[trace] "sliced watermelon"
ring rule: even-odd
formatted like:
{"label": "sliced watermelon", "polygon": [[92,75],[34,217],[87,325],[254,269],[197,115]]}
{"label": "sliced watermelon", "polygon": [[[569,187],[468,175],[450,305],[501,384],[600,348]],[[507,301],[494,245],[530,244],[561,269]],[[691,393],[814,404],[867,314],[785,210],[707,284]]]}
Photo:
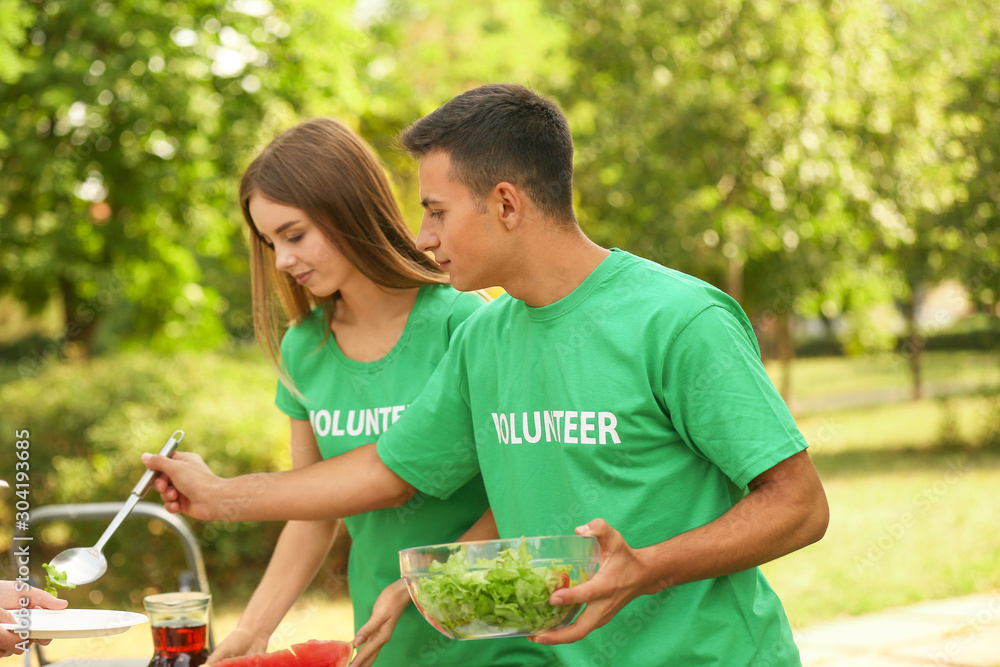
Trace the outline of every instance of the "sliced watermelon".
{"label": "sliced watermelon", "polygon": [[300,667],[293,653],[288,648],[277,652],[229,658],[213,663],[213,667]]}
{"label": "sliced watermelon", "polygon": [[264,654],[253,655],[230,658],[225,659],[212,663],[212,667],[261,667],[265,656]]}
{"label": "sliced watermelon", "polygon": [[213,663],[213,667],[346,667],[351,659],[352,647],[351,642],[337,641],[311,640],[277,652],[226,659]]}
{"label": "sliced watermelon", "polygon": [[352,647],[351,642],[335,641],[312,640],[294,645],[290,648],[300,662],[300,667],[346,667],[351,659]]}
{"label": "sliced watermelon", "polygon": [[299,663],[295,656],[289,648],[272,653],[264,654],[265,660],[260,667],[299,667]]}

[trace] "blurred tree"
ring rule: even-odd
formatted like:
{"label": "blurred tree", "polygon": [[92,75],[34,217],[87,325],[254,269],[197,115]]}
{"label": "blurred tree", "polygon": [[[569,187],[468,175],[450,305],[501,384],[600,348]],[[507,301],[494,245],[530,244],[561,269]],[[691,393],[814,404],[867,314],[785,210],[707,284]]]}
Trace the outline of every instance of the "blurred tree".
{"label": "blurred tree", "polygon": [[19,0],[0,0],[0,82],[14,82],[24,70],[27,65],[20,55],[18,49],[26,40],[25,30],[32,20],[32,12],[29,6]]}
{"label": "blurred tree", "polygon": [[0,90],[10,101],[0,127],[12,140],[0,157],[8,181],[0,186],[4,231],[9,235],[0,251],[0,287],[37,310],[56,296],[64,306],[67,341],[89,349],[99,320],[122,333],[132,340],[173,346],[183,339],[204,347],[222,339],[224,327],[241,338],[251,337],[245,252],[239,239],[242,227],[233,195],[245,162],[280,131],[309,115],[333,115],[345,121],[372,143],[396,177],[404,210],[416,228],[419,218],[415,163],[393,149],[396,132],[459,92],[491,80],[515,80],[546,89],[571,66],[563,51],[566,27],[532,0],[517,0],[501,5],[483,0],[405,3],[308,0],[278,7],[263,0],[152,3],[55,0],[31,11],[34,23],[19,54],[33,65],[31,75]]}
{"label": "blurred tree", "polygon": [[850,274],[862,280],[858,291],[875,275],[851,273],[882,232],[852,207],[852,199],[864,199],[867,170],[854,129],[866,121],[857,99],[874,96],[879,81],[865,74],[884,28],[878,4],[872,0],[838,3],[780,0],[659,3],[650,1],[590,2],[559,2],[574,35],[570,54],[577,62],[576,73],[564,95],[578,134],[580,214],[605,242],[623,246],[723,287],[743,304],[759,328],[777,333],[779,355],[786,365],[783,395],[790,396],[791,315],[832,285],[827,276]]}
{"label": "blurred tree", "polygon": [[276,85],[275,63],[285,61],[283,42],[289,28],[271,4],[262,0],[149,2],[142,0],[115,3],[102,0],[52,0],[45,3],[22,3],[33,12],[27,39],[17,52],[31,66],[18,80],[0,84],[0,97],[6,101],[0,120],[0,133],[8,139],[0,151],[0,201],[4,238],[0,250],[0,288],[37,310],[54,298],[60,299],[65,318],[65,342],[88,354],[97,324],[112,310],[126,320],[131,337],[155,344],[210,343],[225,336],[218,315],[228,307],[216,289],[203,286],[203,264],[227,262],[238,219],[234,215],[233,184],[246,147],[259,129]]}
{"label": "blurred tree", "polygon": [[[567,26],[557,17],[543,9],[539,0],[511,0],[500,4],[489,0],[417,0],[405,3],[377,0],[358,2],[329,2],[325,0],[302,0],[296,3],[290,21],[293,27],[292,49],[301,56],[297,67],[283,71],[284,86],[304,97],[298,116],[333,115],[355,128],[372,146],[395,177],[400,204],[415,229],[422,214],[417,193],[416,164],[396,148],[394,140],[399,131],[459,93],[488,82],[509,81],[522,83],[546,92],[566,79],[573,66],[566,54]],[[288,115],[284,124],[294,123],[295,115]]]}
{"label": "blurred tree", "polygon": [[954,60],[949,69],[957,72],[955,94],[951,108],[951,126],[962,150],[954,150],[961,155],[960,173],[968,195],[958,199],[948,212],[949,225],[956,231],[962,281],[980,307],[994,315],[999,315],[1000,289],[1000,16],[993,1],[977,0],[961,4],[965,21],[952,20],[951,47]]}
{"label": "blurred tree", "polygon": [[[969,180],[975,172],[977,146],[989,157],[990,149],[978,142],[990,135],[973,131],[988,110],[974,103],[974,114],[958,114],[948,110],[959,100],[971,98],[984,53],[989,52],[990,4],[976,1],[953,4],[931,4],[913,0],[897,0],[882,7],[886,25],[885,50],[878,96],[860,135],[869,160],[875,202],[870,213],[883,230],[896,290],[907,323],[899,345],[902,358],[910,366],[913,399],[923,397],[922,355],[926,339],[949,321],[921,311],[927,289],[949,276],[968,282],[970,269],[986,258],[984,227],[990,217],[984,209],[977,229],[977,204],[970,205]],[[961,73],[968,72],[974,80],[962,80]],[[963,135],[972,143],[963,146]]]}

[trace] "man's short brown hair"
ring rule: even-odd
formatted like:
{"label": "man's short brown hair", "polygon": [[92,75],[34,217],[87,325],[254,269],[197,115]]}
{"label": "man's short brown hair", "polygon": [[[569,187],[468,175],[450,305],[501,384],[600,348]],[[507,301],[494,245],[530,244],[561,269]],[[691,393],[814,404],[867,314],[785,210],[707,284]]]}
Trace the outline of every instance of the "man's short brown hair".
{"label": "man's short brown hair", "polygon": [[457,96],[433,112],[416,122],[400,134],[398,141],[412,155],[419,158],[438,149],[447,153],[451,161],[451,177],[468,187],[474,198],[482,204],[487,194],[500,182],[508,182],[524,190],[539,209],[548,216],[562,222],[575,221],[572,198],[573,144],[568,122],[556,104],[521,85],[509,84],[491,84],[479,87]]}

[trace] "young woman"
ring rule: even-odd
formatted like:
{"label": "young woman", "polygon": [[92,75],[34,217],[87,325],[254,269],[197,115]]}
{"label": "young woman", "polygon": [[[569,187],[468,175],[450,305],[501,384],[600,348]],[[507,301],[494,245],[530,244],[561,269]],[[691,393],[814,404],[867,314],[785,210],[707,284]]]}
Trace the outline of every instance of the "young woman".
{"label": "young woman", "polygon": [[[373,441],[393,423],[421,389],[446,350],[453,331],[484,302],[478,294],[456,292],[436,263],[415,249],[413,235],[405,225],[380,164],[366,144],[343,125],[330,119],[313,119],[282,133],[253,161],[241,179],[239,198],[250,236],[255,328],[260,342],[279,371],[276,405],[290,417],[292,467],[302,467]],[[439,635],[415,610],[399,578],[398,550],[409,546],[496,537],[481,477],[477,477],[446,501],[420,495],[402,507],[371,512],[344,520],[353,540],[347,572],[359,649],[353,665],[421,665],[558,665],[548,649],[520,639],[456,642]],[[273,631],[323,563],[337,533],[337,521],[290,521],[282,532],[264,576],[233,631],[218,647],[209,660],[263,652]],[[282,339],[280,331],[286,321],[290,325]]]}

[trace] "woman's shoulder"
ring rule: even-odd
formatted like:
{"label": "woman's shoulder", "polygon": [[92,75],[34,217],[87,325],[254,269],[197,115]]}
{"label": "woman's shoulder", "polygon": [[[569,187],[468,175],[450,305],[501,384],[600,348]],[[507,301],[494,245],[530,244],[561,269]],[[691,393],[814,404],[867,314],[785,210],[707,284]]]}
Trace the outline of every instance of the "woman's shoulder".
{"label": "woman's shoulder", "polygon": [[449,284],[435,284],[431,285],[426,285],[420,288],[425,294],[424,300],[438,302],[450,305],[456,304],[473,306],[478,307],[484,303],[489,299],[478,292],[463,292],[456,289]]}
{"label": "woman's shoulder", "polygon": [[288,326],[281,343],[283,353],[290,350],[294,350],[304,345],[309,345],[310,349],[315,348],[325,335],[327,326],[325,315],[321,307],[316,306],[302,318]]}
{"label": "woman's shoulder", "polygon": [[477,292],[461,292],[449,285],[430,285],[422,288],[424,295],[421,306],[429,316],[441,318],[447,322],[449,332],[453,332],[457,327],[485,304],[487,300]]}

